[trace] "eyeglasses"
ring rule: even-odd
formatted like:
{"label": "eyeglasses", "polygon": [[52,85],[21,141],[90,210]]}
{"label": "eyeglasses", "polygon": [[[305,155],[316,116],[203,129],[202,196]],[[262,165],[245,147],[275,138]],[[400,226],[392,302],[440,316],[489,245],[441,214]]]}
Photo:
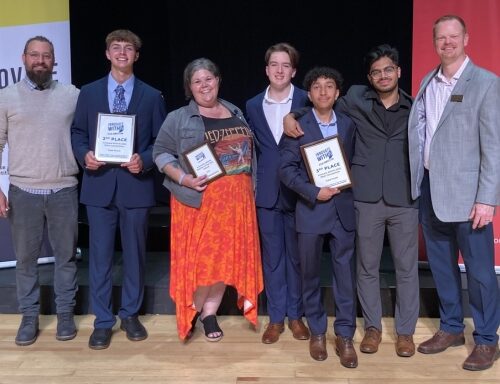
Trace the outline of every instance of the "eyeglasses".
{"label": "eyeglasses", "polygon": [[389,66],[387,67],[386,67],[381,70],[372,70],[369,74],[373,79],[377,79],[381,78],[383,74],[389,75],[390,76],[394,74],[396,70],[396,67],[394,66]]}
{"label": "eyeglasses", "polygon": [[32,52],[27,52],[26,55],[30,57],[32,60],[36,60],[42,58],[43,61],[48,60],[46,61],[53,59],[53,55],[50,53],[42,53],[34,51],[30,51]]}

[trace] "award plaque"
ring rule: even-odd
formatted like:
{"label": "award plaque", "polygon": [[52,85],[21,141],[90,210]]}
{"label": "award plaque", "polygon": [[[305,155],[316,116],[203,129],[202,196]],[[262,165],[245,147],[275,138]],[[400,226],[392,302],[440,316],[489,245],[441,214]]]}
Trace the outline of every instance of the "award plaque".
{"label": "award plaque", "polygon": [[100,113],[98,115],[95,147],[94,154],[97,160],[109,163],[122,163],[127,162],[132,158],[134,146],[135,115],[108,114]]}
{"label": "award plaque", "polygon": [[225,175],[225,170],[222,164],[209,142],[205,142],[183,153],[185,159],[191,172],[195,177],[199,177],[205,175],[207,176],[207,183],[212,181],[224,175]]}
{"label": "award plaque", "polygon": [[337,135],[325,139],[317,141],[301,146],[302,156],[304,160],[311,183],[318,187],[331,187],[341,189],[350,187],[352,185],[349,166],[344,154],[342,146]]}

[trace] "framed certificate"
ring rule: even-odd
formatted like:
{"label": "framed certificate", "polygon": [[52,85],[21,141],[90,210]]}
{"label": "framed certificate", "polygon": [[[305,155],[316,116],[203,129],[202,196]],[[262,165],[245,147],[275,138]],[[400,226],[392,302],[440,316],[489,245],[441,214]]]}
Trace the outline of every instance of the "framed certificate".
{"label": "framed certificate", "polygon": [[99,113],[98,117],[95,147],[94,154],[97,160],[109,163],[121,163],[128,162],[133,155],[135,131],[135,115],[131,115],[109,114]]}
{"label": "framed certificate", "polygon": [[318,187],[334,187],[340,189],[347,188],[352,185],[349,165],[347,161],[341,144],[337,135],[305,145],[301,146],[302,156],[304,160],[311,183]]}
{"label": "framed certificate", "polygon": [[183,155],[191,172],[195,177],[199,177],[205,175],[207,176],[207,182],[210,182],[226,174],[223,166],[209,142],[205,142],[183,153]]}

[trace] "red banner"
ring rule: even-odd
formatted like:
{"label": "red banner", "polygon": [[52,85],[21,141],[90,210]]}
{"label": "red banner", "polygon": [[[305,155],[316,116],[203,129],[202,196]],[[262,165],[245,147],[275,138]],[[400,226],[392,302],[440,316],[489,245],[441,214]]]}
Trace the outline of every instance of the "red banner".
{"label": "red banner", "polygon": [[[456,14],[463,18],[467,26],[469,37],[469,43],[466,49],[473,62],[495,73],[500,75],[500,50],[498,46],[500,39],[500,0],[414,0],[413,19],[412,81],[412,94],[415,96],[424,75],[439,64],[439,59],[434,49],[432,37],[432,28],[435,20],[446,14]],[[497,212],[493,220],[495,249],[495,264],[497,273],[500,273],[500,215],[497,208]],[[426,260],[423,246],[419,255],[421,260]]]}

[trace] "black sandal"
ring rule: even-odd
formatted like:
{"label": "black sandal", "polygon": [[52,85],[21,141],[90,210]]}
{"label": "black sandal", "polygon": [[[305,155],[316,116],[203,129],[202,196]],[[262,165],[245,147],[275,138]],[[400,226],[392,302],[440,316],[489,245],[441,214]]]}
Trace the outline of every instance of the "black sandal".
{"label": "black sandal", "polygon": [[[221,340],[223,336],[223,332],[221,328],[219,327],[216,316],[214,315],[210,315],[205,317],[205,318],[201,320],[204,326],[205,336],[207,340],[211,342],[215,342]],[[208,335],[213,334],[216,333],[220,333],[220,335],[218,336],[210,336]]]}

